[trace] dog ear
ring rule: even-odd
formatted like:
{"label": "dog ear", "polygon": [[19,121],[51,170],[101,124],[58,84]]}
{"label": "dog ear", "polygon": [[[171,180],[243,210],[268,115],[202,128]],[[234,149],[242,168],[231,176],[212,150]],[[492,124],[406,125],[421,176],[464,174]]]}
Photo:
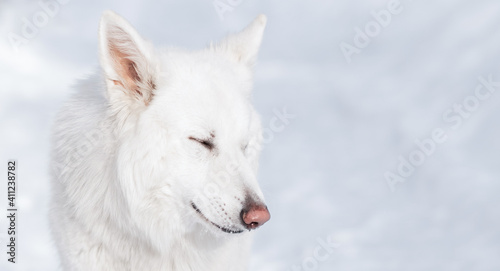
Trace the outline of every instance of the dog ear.
{"label": "dog ear", "polygon": [[263,33],[266,25],[267,19],[265,15],[261,14],[251,23],[244,29],[240,32],[229,36],[218,45],[226,50],[235,61],[251,66],[255,63],[256,58],[260,45],[262,41]]}
{"label": "dog ear", "polygon": [[110,99],[112,102],[117,95],[122,98],[124,94],[133,100],[141,102],[147,106],[153,97],[153,92],[156,87],[156,83],[157,67],[154,63],[152,55],[154,51],[153,47],[141,37],[131,25],[124,19],[112,11],[105,11],[101,19],[99,30],[100,60],[101,65],[104,71]]}

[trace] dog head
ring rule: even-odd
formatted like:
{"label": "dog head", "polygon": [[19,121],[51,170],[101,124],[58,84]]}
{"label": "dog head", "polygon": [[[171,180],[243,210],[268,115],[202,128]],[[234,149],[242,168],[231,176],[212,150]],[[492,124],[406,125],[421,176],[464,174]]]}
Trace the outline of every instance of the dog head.
{"label": "dog head", "polygon": [[261,14],[243,31],[229,36],[220,42],[200,51],[189,51],[173,48],[157,49],[138,35],[135,29],[122,18],[111,12],[105,12],[100,25],[100,59],[105,78],[109,105],[109,117],[114,124],[117,142],[116,161],[117,186],[129,209],[131,220],[154,239],[163,233],[168,234],[202,229],[206,232],[222,235],[241,233],[256,228],[269,220],[270,216],[256,178],[261,137],[260,119],[250,103],[252,83],[252,69],[261,41],[267,18]]}

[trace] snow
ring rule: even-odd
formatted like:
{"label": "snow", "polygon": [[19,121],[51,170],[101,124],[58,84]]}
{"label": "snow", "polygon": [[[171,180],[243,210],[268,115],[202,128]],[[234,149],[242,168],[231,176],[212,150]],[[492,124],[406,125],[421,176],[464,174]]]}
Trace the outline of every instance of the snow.
{"label": "snow", "polygon": [[[348,63],[339,46],[344,42],[353,45],[356,27],[362,29],[375,20],[372,13],[384,10],[395,0],[317,1],[228,1],[237,5],[221,20],[211,1],[63,1],[57,2],[59,8],[34,37],[16,51],[8,39],[9,33],[21,34],[24,16],[29,20],[44,10],[37,1],[0,1],[0,71],[2,82],[0,105],[2,132],[0,136],[1,160],[16,159],[19,165],[18,216],[19,237],[17,265],[9,263],[2,256],[0,270],[58,270],[57,257],[47,223],[48,203],[50,191],[48,176],[49,130],[56,110],[70,93],[69,85],[97,68],[97,26],[102,10],[112,9],[132,22],[143,35],[158,45],[173,45],[196,49],[243,27],[261,12],[268,16],[268,26],[256,68],[254,102],[263,119],[264,127],[271,131],[261,158],[260,180],[272,217],[271,221],[256,232],[250,269],[259,271],[294,270],[449,271],[460,270],[491,271],[500,269],[500,196],[500,140],[500,94],[494,91],[463,116],[458,128],[442,116],[456,105],[472,101],[482,77],[500,81],[500,2],[488,0],[470,1],[400,1],[400,13],[391,15],[391,21]],[[405,160],[420,149],[414,141],[430,139],[435,128],[441,128],[447,136],[402,183],[397,183],[392,191],[384,176],[388,170],[397,174],[401,155]],[[277,112],[284,110],[294,115],[281,131],[273,131],[271,123]],[[0,251],[6,251],[6,217],[2,216],[0,227]],[[6,183],[0,186],[0,195],[6,195]]]}

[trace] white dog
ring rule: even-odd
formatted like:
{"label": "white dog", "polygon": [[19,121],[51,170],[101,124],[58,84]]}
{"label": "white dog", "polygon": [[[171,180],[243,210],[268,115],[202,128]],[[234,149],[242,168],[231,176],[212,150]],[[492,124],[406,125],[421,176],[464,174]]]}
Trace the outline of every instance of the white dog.
{"label": "white dog", "polygon": [[140,36],[130,24],[113,12],[104,12],[99,31],[102,74],[80,84],[76,95],[64,106],[55,123],[52,156],[53,194],[51,223],[64,270],[128,270],[227,271],[246,270],[250,243],[250,231],[268,221],[270,216],[256,179],[257,159],[261,138],[261,125],[258,116],[249,102],[252,85],[252,69],[261,41],[266,22],[265,15],[258,16],[246,29],[200,51],[191,51],[170,48],[157,50]]}

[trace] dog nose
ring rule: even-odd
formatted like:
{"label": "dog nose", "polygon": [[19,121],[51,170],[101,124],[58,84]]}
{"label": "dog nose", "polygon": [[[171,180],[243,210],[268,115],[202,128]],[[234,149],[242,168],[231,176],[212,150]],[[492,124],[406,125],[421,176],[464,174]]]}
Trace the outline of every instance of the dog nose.
{"label": "dog nose", "polygon": [[250,205],[250,206],[246,208],[241,211],[241,217],[243,221],[246,228],[250,230],[259,227],[265,223],[270,219],[270,214],[267,208],[267,206],[263,205]]}

